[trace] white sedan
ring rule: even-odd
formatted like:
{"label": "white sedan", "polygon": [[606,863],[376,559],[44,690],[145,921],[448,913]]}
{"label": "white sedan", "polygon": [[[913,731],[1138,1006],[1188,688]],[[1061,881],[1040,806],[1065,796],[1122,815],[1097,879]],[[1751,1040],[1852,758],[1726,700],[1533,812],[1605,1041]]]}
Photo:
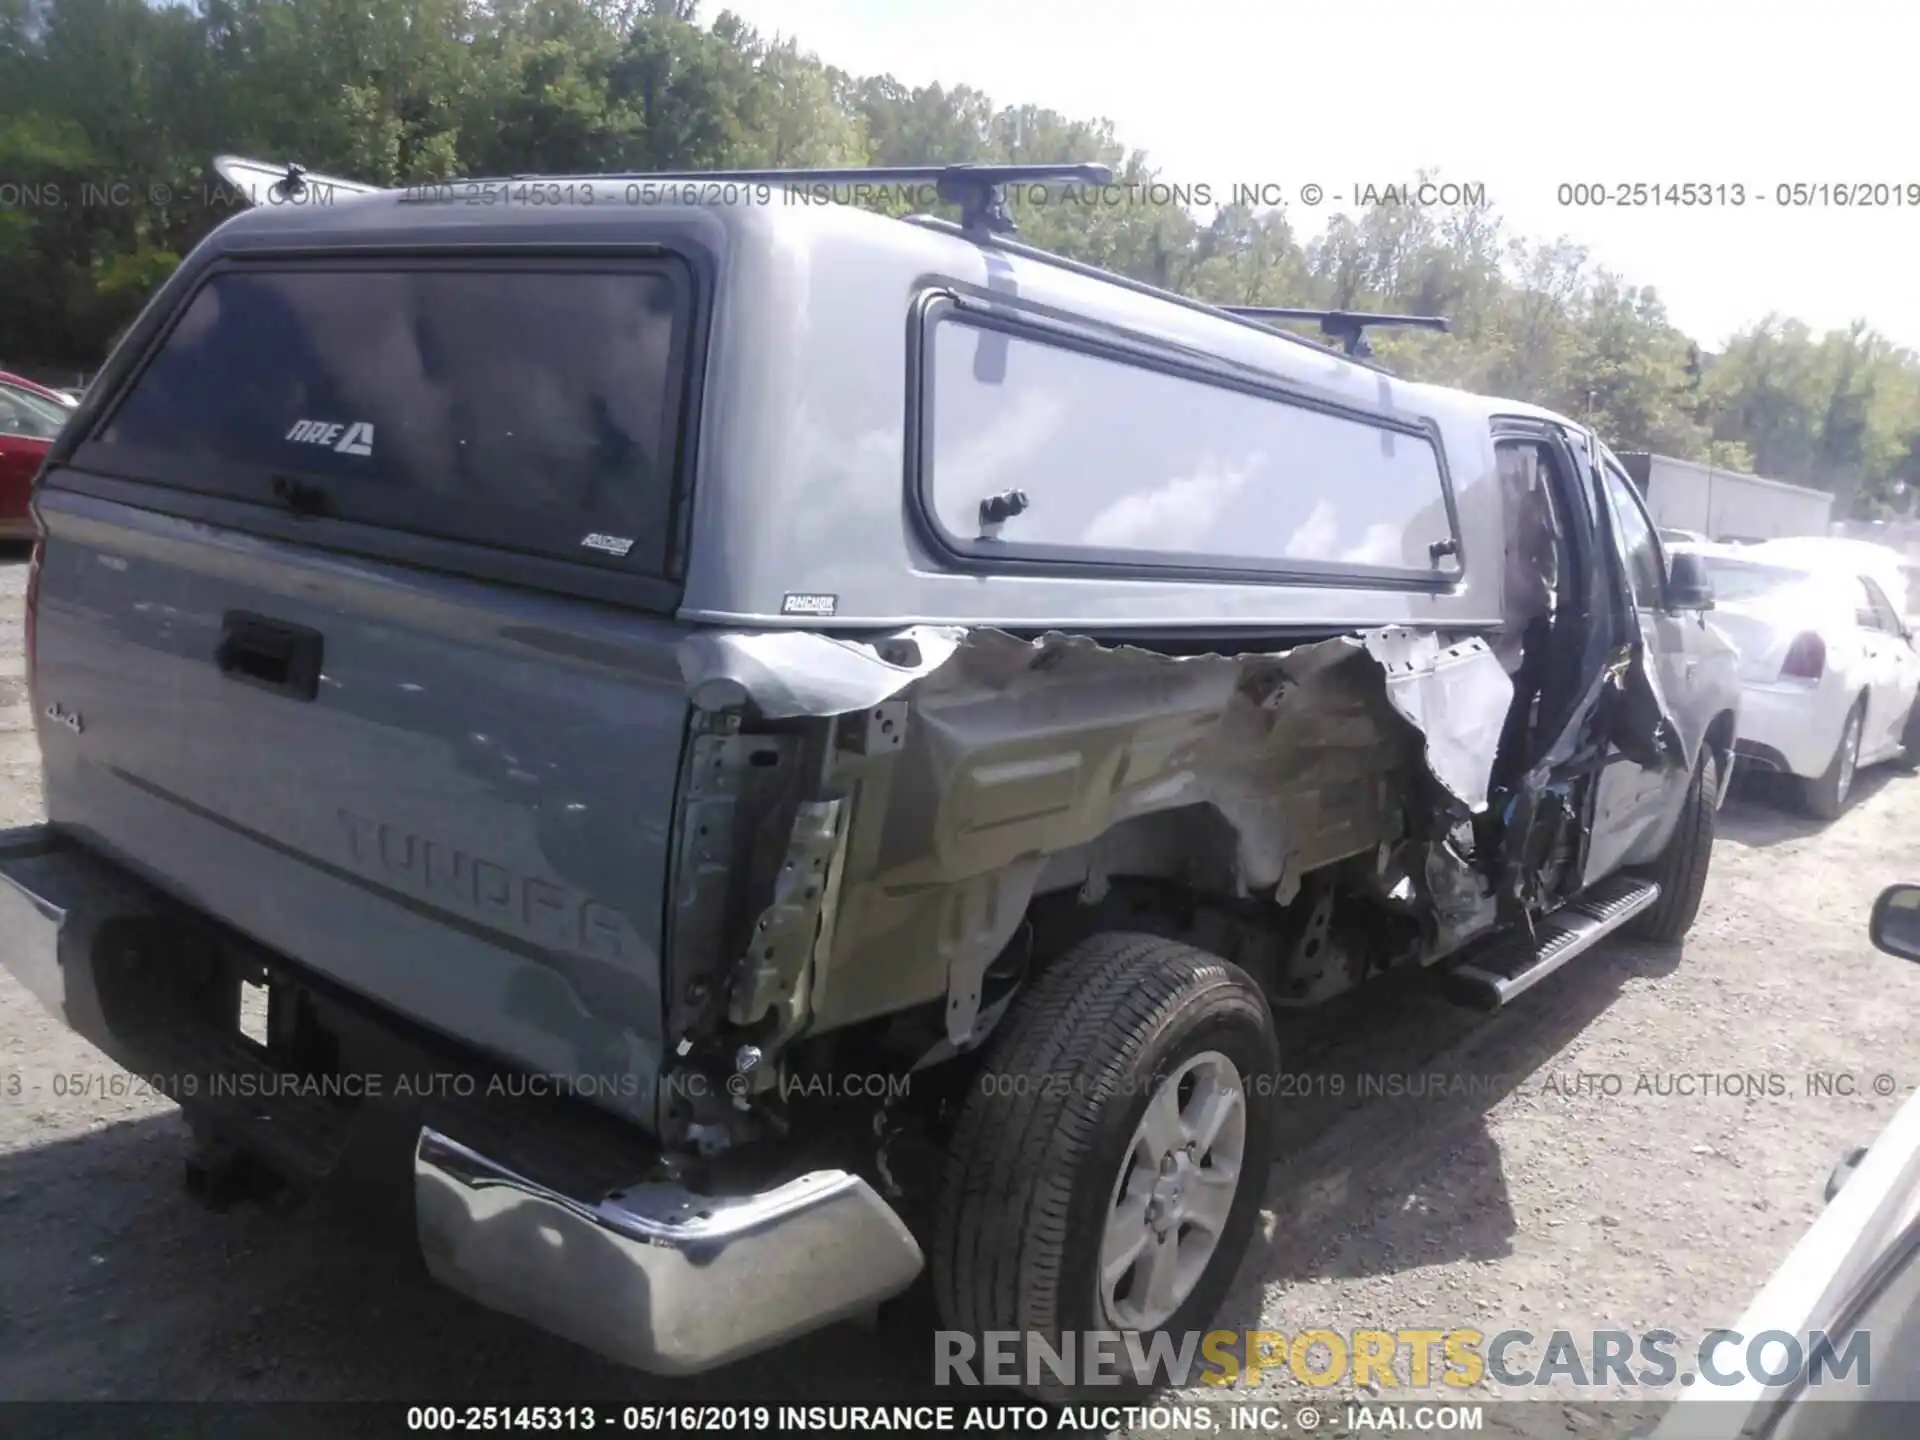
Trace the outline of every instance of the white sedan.
{"label": "white sedan", "polygon": [[1920,621],[1920,562],[1887,545],[1853,538],[1804,536],[1769,539],[1752,548],[1752,553],[1761,558],[1780,558],[1793,565],[1819,569],[1836,569],[1870,576],[1912,625]]}
{"label": "white sedan", "polygon": [[1686,545],[1673,548],[1701,555],[1716,587],[1713,622],[1738,649],[1743,690],[1735,748],[1741,765],[1785,774],[1796,779],[1807,810],[1831,820],[1846,808],[1858,767],[1896,758],[1908,747],[1920,747],[1920,651],[1907,625],[1873,576],[1848,569],[1803,564],[1758,546]]}

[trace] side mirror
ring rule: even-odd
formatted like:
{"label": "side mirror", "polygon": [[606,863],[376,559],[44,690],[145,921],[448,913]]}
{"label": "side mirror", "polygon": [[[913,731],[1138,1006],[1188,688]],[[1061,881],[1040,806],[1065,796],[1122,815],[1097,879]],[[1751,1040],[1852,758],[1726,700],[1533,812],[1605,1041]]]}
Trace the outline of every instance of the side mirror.
{"label": "side mirror", "polygon": [[1874,945],[1883,952],[1911,960],[1920,960],[1920,884],[1897,884],[1883,891],[1875,903],[1870,920],[1870,936]]}
{"label": "side mirror", "polygon": [[1700,556],[1682,551],[1671,556],[1667,589],[1668,604],[1671,609],[1705,611],[1715,607],[1714,587],[1711,575]]}

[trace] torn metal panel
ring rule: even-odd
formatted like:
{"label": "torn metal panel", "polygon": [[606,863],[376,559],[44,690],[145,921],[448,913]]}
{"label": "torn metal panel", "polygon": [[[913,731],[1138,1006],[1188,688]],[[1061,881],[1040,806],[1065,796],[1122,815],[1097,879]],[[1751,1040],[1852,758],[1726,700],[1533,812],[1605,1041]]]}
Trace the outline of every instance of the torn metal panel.
{"label": "torn metal panel", "polygon": [[669,985],[667,991],[669,1034],[681,1035],[699,1026],[724,1003],[725,967],[740,951],[738,918],[743,893],[758,868],[753,859],[765,847],[759,837],[774,817],[793,805],[803,781],[797,773],[798,744],[792,736],[740,735],[735,716],[699,716],[684,757],[680,779],[680,822],[673,864]]}
{"label": "torn metal panel", "polygon": [[728,1017],[736,1026],[755,1026],[771,1015],[771,1031],[761,1039],[770,1047],[784,1043],[797,1029],[806,1012],[805,997],[811,965],[831,947],[835,907],[844,851],[846,800],[836,798],[803,802],[794,820],[791,840],[774,885],[773,899],[756,921],[731,989]]}
{"label": "torn metal panel", "polygon": [[1467,858],[1472,834],[1456,832],[1424,846],[1425,891],[1439,922],[1432,959],[1441,958],[1458,948],[1468,938],[1489,928],[1497,919],[1497,901],[1489,892],[1484,879]]}
{"label": "torn metal panel", "polygon": [[1684,742],[1663,693],[1656,667],[1649,660],[1649,647],[1644,642],[1633,646],[1616,682],[1620,692],[1610,736],[1623,754],[1648,770],[1660,772],[1686,766],[1688,758]]}
{"label": "torn metal panel", "polygon": [[871,644],[804,631],[751,632],[703,631],[691,635],[678,646],[681,669],[694,705],[703,710],[721,710],[751,699],[760,715],[770,718],[837,715],[879,704],[923,676],[945,665],[967,633],[959,627],[915,626]]}
{"label": "torn metal panel", "polygon": [[981,1008],[986,972],[1023,924],[1038,872],[1045,863],[1041,857],[1033,857],[955,885],[943,899],[936,933],[942,938],[938,953],[947,993],[947,1039],[954,1048],[963,1050],[984,1037]]}
{"label": "torn metal panel", "polygon": [[[871,713],[840,724],[842,742],[829,779],[849,800],[837,923],[813,970],[810,1001],[816,1031],[944,999],[949,1042],[960,1048],[978,1036],[982,977],[1017,932],[1044,874],[1078,885],[1110,872],[1107,858],[1082,853],[1128,822],[1168,823],[1174,812],[1210,807],[1226,826],[1195,829],[1216,847],[1158,847],[1189,883],[1284,901],[1306,873],[1407,836],[1410,780],[1423,760],[1439,784],[1468,809],[1482,806],[1512,683],[1484,643],[1398,627],[1310,643],[1283,652],[1182,656],[1055,633],[1030,641],[999,631],[918,627],[867,644],[797,632],[699,636],[682,651],[690,686],[716,701],[751,704],[766,717]],[[768,990],[793,993],[796,971],[747,978],[743,1013],[757,1013]]]}
{"label": "torn metal panel", "polygon": [[1600,500],[1603,463],[1598,435],[1586,431],[1576,452],[1578,463],[1585,465],[1584,487],[1598,502],[1594,506],[1596,529],[1612,580],[1608,593],[1616,643],[1626,648],[1624,667],[1615,651],[1614,685],[1621,697],[1609,714],[1608,737],[1634,762],[1659,772],[1686,763],[1685,746],[1649,657],[1654,647],[1648,619],[1636,608],[1630,562],[1614,505]]}
{"label": "torn metal panel", "polygon": [[1398,711],[1424,735],[1426,763],[1441,784],[1472,812],[1482,811],[1487,802],[1493,762],[1515,693],[1510,675],[1484,640],[1474,637],[1446,644],[1435,633],[1395,627],[1362,635],[1364,646],[1386,673],[1388,697]]}

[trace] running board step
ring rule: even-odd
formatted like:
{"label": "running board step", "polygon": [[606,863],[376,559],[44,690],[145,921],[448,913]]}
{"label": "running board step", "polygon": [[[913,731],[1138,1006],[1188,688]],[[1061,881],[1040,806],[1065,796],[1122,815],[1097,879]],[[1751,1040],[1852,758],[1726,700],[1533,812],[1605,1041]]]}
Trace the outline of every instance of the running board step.
{"label": "running board step", "polygon": [[1459,1002],[1490,1011],[1503,1007],[1655,903],[1661,891],[1655,882],[1617,875],[1602,882],[1538,922],[1534,939],[1518,933],[1496,940],[1452,968],[1445,977],[1447,989]]}

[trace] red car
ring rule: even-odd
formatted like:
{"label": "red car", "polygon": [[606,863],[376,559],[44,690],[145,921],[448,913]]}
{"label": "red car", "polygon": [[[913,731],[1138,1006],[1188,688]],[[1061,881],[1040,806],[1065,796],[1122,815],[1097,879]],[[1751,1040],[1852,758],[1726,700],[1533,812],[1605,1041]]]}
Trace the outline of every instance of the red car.
{"label": "red car", "polygon": [[53,403],[57,406],[69,410],[77,407],[77,402],[70,395],[15,374],[0,369],[0,390],[7,389],[26,392],[30,395]]}
{"label": "red car", "polygon": [[72,412],[72,407],[37,385],[0,372],[0,540],[32,538],[34,531],[28,508],[29,488],[52,442]]}

